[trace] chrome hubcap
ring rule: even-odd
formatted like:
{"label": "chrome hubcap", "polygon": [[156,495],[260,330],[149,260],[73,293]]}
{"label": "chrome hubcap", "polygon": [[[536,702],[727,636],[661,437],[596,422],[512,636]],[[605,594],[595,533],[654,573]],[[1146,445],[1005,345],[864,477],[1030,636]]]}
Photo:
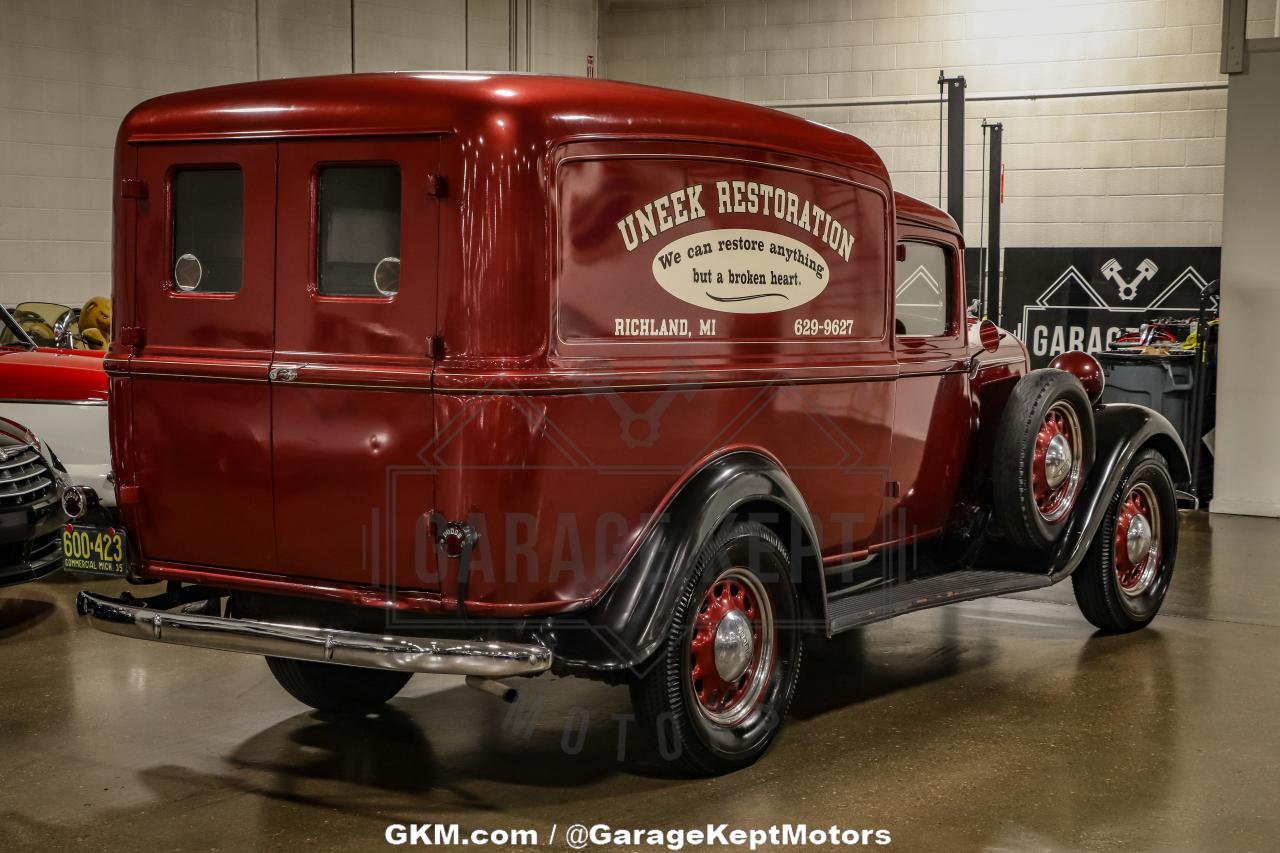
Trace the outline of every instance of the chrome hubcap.
{"label": "chrome hubcap", "polygon": [[1126,549],[1130,562],[1136,564],[1142,560],[1148,553],[1151,547],[1151,527],[1143,515],[1134,515],[1126,535]]}
{"label": "chrome hubcap", "polygon": [[1063,434],[1057,434],[1049,442],[1045,455],[1046,482],[1050,489],[1057,489],[1066,479],[1070,472],[1072,460],[1070,443]]}
{"label": "chrome hubcap", "polygon": [[774,664],[776,640],[771,601],[766,590],[754,573],[735,566],[721,573],[708,588],[696,612],[688,650],[688,679],[695,706],[705,719],[717,726],[733,727],[750,715],[766,691]]}
{"label": "chrome hubcap", "polygon": [[727,682],[734,682],[745,672],[751,662],[754,644],[750,622],[741,610],[733,610],[725,614],[715,632],[714,645],[714,662],[717,673]]}
{"label": "chrome hubcap", "polygon": [[1145,483],[1138,483],[1127,495],[1118,512],[1114,537],[1115,578],[1120,591],[1126,596],[1132,598],[1144,595],[1155,583],[1161,571],[1161,531],[1160,504],[1153,489]]}
{"label": "chrome hubcap", "polygon": [[1045,415],[1035,440],[1033,451],[1031,473],[1031,486],[1037,509],[1042,519],[1049,524],[1060,524],[1073,508],[1082,483],[1084,445],[1078,416],[1070,404],[1061,401],[1052,405]]}

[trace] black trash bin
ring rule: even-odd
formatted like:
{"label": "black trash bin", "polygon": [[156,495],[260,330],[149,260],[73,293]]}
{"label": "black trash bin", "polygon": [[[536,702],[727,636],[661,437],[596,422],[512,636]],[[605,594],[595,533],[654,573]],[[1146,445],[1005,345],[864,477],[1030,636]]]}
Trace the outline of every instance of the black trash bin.
{"label": "black trash bin", "polygon": [[1194,418],[1195,353],[1174,351],[1167,355],[1149,355],[1115,352],[1101,353],[1096,356],[1104,371],[1105,385],[1102,401],[1140,404],[1158,411],[1168,419],[1177,431],[1188,450],[1200,439],[1193,435]]}

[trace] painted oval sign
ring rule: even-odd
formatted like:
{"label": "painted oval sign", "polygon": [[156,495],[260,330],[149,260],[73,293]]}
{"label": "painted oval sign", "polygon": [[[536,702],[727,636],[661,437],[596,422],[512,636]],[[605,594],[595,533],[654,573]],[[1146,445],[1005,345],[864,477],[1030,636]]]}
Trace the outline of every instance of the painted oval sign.
{"label": "painted oval sign", "polygon": [[789,310],[805,304],[823,292],[830,277],[828,266],[818,252],[795,239],[769,232],[751,229],[714,229],[683,236],[658,251],[652,266],[653,275],[663,289],[684,302],[709,310],[740,314],[771,313]]}

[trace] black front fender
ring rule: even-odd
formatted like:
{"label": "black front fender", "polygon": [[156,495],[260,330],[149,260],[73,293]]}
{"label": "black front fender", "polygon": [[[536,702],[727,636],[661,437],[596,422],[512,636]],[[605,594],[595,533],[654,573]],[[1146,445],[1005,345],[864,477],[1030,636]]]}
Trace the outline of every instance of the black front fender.
{"label": "black front fender", "polygon": [[734,451],[713,459],[686,480],[643,533],[640,543],[600,599],[588,610],[551,619],[557,667],[572,671],[620,671],[639,665],[652,656],[664,640],[678,598],[695,567],[697,553],[729,516],[748,512],[754,517],[763,511],[773,516],[758,519],[772,527],[786,521],[789,534],[781,536],[791,551],[797,572],[802,561],[814,555],[814,523],[796,486],[775,461],[754,451]]}
{"label": "black front fender", "polygon": [[1174,484],[1187,483],[1191,478],[1185,449],[1176,431],[1166,418],[1154,410],[1134,404],[1112,403],[1096,406],[1094,414],[1096,454],[1084,491],[1063,535],[1056,544],[1052,553],[1050,575],[1055,582],[1069,576],[1082,562],[1098,532],[1111,502],[1121,485],[1128,467],[1138,453],[1149,446],[1159,450],[1167,459]]}

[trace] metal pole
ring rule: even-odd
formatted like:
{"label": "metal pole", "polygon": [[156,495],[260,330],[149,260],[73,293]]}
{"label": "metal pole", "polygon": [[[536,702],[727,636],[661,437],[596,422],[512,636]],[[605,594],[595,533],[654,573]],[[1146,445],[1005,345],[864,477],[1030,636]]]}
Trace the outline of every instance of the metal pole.
{"label": "metal pole", "polygon": [[509,0],[508,14],[509,18],[509,66],[508,70],[514,72],[518,70],[519,55],[518,28],[519,11],[518,0]]}
{"label": "metal pole", "polygon": [[938,146],[938,188],[937,207],[941,210],[943,202],[943,151],[944,147],[943,136],[944,132],[943,95],[943,87],[946,79],[942,70],[940,70],[938,81],[939,88],[938,109],[938,125],[939,129]]}
{"label": "metal pole", "polygon": [[[986,246],[985,223],[986,183],[980,181],[980,216],[978,270],[978,295],[979,319],[986,319],[986,308],[988,300],[988,288],[985,273]],[[980,169],[986,169],[986,151],[988,123],[984,117],[982,124],[982,153],[980,161]],[[985,178],[985,173],[979,176]]]}
{"label": "metal pole", "polygon": [[1201,471],[1202,465],[1204,423],[1207,404],[1207,375],[1209,369],[1207,363],[1212,329],[1208,326],[1212,297],[1220,295],[1220,280],[1214,280],[1202,291],[1198,308],[1196,332],[1197,339],[1196,360],[1193,376],[1191,426],[1187,444],[1191,477],[1189,489],[1199,503],[1203,498]]}
{"label": "metal pole", "polygon": [[255,71],[255,80],[262,80],[261,67],[260,10],[258,0],[254,0],[254,5]]}
{"label": "metal pole", "polygon": [[1245,56],[1248,6],[1248,0],[1223,0],[1220,64],[1220,73],[1225,74],[1240,73],[1244,71],[1244,60]]}
{"label": "metal pole", "polygon": [[[1190,91],[1227,90],[1227,82],[1207,82],[1147,84],[1136,86],[1093,87],[1048,89],[979,93],[973,96],[966,96],[966,101],[981,102],[1039,100],[1073,98],[1106,97],[1118,95],[1143,94],[1160,94]],[[936,102],[932,95],[912,95],[893,97],[875,97],[871,96],[793,100],[765,100],[753,102],[759,105],[779,109],[803,109],[819,107],[847,106],[851,107],[866,106],[930,105]]]}
{"label": "metal pole", "polygon": [[953,78],[944,78],[948,94],[948,122],[947,210],[962,231],[964,227],[964,139],[965,93],[966,83],[963,75]]}
{"label": "metal pole", "polygon": [[[990,130],[990,159],[988,169],[988,213],[989,225],[987,283],[987,305],[984,305],[984,315],[989,317],[994,316],[999,324],[1002,313],[1000,279],[1000,229],[1002,166],[1002,156],[1001,149],[1003,125],[999,122],[987,125],[984,121],[984,126]],[[991,298],[990,291],[993,286],[997,291],[994,312],[990,307]]]}

